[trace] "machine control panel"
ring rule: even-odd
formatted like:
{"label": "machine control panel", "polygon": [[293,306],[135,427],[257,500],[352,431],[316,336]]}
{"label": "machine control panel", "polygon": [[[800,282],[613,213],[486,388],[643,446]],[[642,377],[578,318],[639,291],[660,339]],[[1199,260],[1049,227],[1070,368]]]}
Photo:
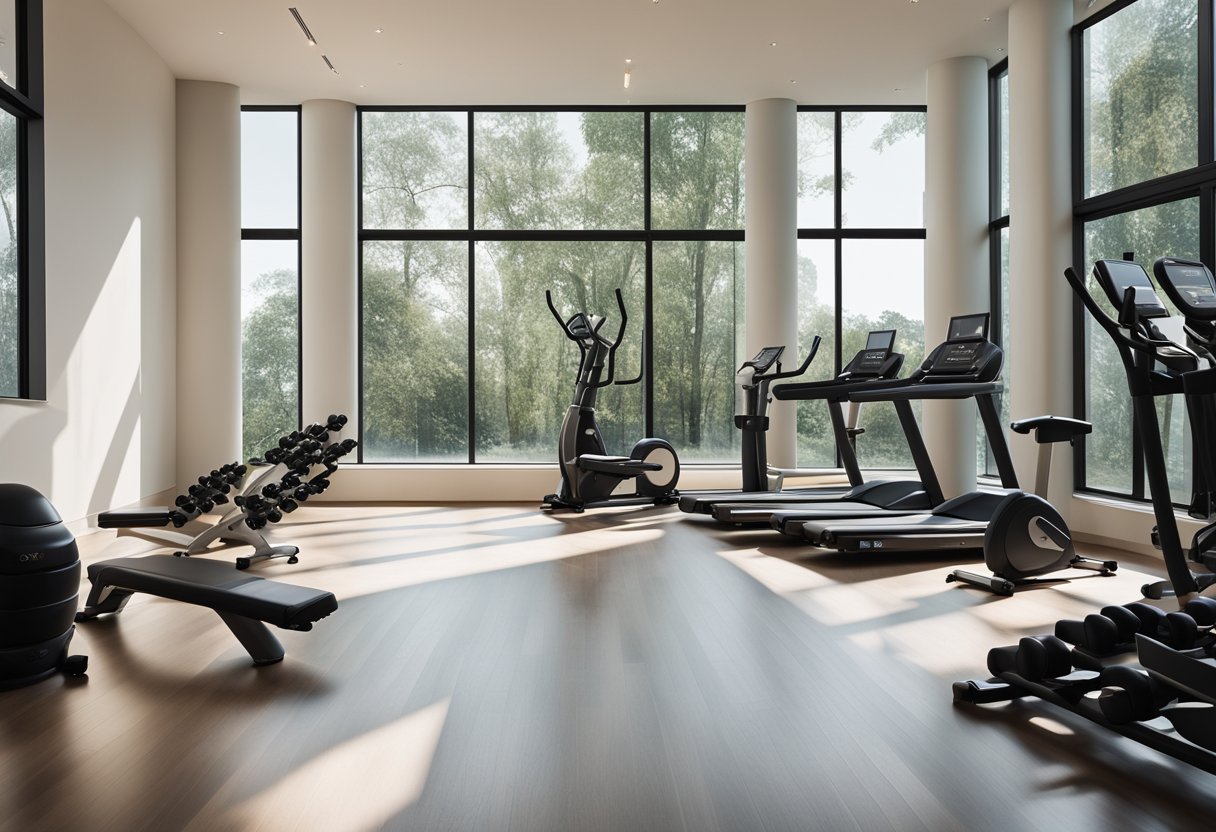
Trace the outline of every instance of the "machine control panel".
{"label": "machine control panel", "polygon": [[891,330],[872,331],[868,334],[865,347],[854,360],[852,367],[854,374],[876,374],[881,371],[892,351],[896,330]]}

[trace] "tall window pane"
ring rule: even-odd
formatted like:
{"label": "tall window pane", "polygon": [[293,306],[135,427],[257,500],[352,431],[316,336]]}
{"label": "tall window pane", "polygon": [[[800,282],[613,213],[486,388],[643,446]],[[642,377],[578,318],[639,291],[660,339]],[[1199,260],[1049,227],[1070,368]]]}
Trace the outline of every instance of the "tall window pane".
{"label": "tall window pane", "polygon": [[798,141],[798,191],[797,222],[799,228],[829,228],[835,226],[835,112],[800,112],[797,117]]}
{"label": "tall window pane", "polygon": [[297,228],[299,223],[298,182],[298,111],[243,111],[241,115],[241,196],[243,228]]}
{"label": "tall window pane", "polygon": [[17,144],[17,118],[0,110],[0,205],[3,209],[5,222],[0,228],[0,396],[20,396],[21,327],[19,289],[17,189],[18,171]]}
{"label": "tall window pane", "polygon": [[[1000,248],[999,303],[1000,312],[999,329],[1000,344],[1004,353],[1004,360],[1002,368],[1003,391],[998,397],[998,408],[1002,427],[1007,428],[1012,418],[1010,407],[1011,396],[1009,390],[1012,373],[1012,362],[1013,350],[1010,317],[1009,226],[1000,229],[998,244]],[[996,477],[999,473],[989,445],[985,439],[977,443],[982,455],[979,461],[979,473]],[[977,413],[977,437],[985,437],[983,425]],[[1009,442],[1009,433],[1006,429],[1006,439]],[[1034,414],[1026,414],[1023,418]]]}
{"label": "tall window pane", "polygon": [[1198,162],[1198,4],[1193,0],[1141,0],[1084,30],[1083,50],[1085,186],[1086,196],[1120,188],[1195,166]]}
{"label": "tall window pane", "polygon": [[[845,239],[842,244],[842,355],[851,356],[863,347],[867,332],[879,329],[897,329],[895,350],[906,355],[906,372],[924,360],[926,339],[923,310],[923,240],[853,240]],[[866,431],[857,440],[857,457],[862,468],[897,469],[913,468],[913,462],[893,405],[881,402],[863,404],[859,424]],[[944,339],[946,333],[928,333],[931,347]],[[920,402],[914,402],[913,406],[919,420]]]}
{"label": "tall window pane", "polygon": [[17,31],[16,0],[0,0],[0,35],[4,35],[0,40],[0,81],[16,90],[23,79],[19,78],[17,57],[18,41],[21,35]]}
{"label": "tall window pane", "polygon": [[[1116,349],[1108,337],[1086,315],[1086,411],[1094,429],[1086,439],[1086,483],[1088,487],[1132,494],[1132,411],[1125,373]],[[1192,198],[1101,219],[1085,224],[1085,262],[1089,268],[1096,259],[1122,258],[1124,252],[1133,251],[1137,261],[1150,270],[1154,259],[1168,255],[1197,260],[1199,255],[1199,199]],[[1190,493],[1190,441],[1181,397],[1159,399],[1158,408],[1170,485],[1175,501],[1184,501]],[[1094,295],[1113,317],[1118,315],[1097,286],[1091,286]]]}
{"label": "tall window pane", "polygon": [[[579,363],[579,348],[565,336],[545,304],[544,293],[548,288],[564,318],[578,311],[608,317],[603,332],[613,338],[621,321],[613,290],[621,288],[629,317],[622,343],[616,355],[616,380],[635,378],[641,368],[641,347],[643,335],[645,254],[642,243],[505,241],[476,244],[476,375],[475,382],[477,458],[480,462],[509,461],[552,462],[556,459],[557,439],[564,414],[571,400]],[[626,453],[643,434],[642,384],[607,386],[599,391],[596,408],[597,420],[610,453]],[[656,327],[656,361],[666,354],[658,340],[665,327]]]}
{"label": "tall window pane", "polygon": [[998,217],[1009,215],[1009,80],[1008,71],[998,77],[997,82],[998,111],[999,131],[997,139],[999,143],[999,151],[998,165],[999,169],[998,184],[999,189],[998,208]]}
{"label": "tall window pane", "polygon": [[299,422],[299,353],[298,242],[293,240],[243,240],[242,245],[242,350],[243,456],[248,458],[264,451],[281,435],[296,428]]}
{"label": "tall window pane", "polygon": [[468,243],[436,241],[365,241],[362,264],[363,376],[363,460],[370,461],[465,462],[468,458],[467,343],[468,323]]}
{"label": "tall window pane", "polygon": [[361,115],[362,134],[363,226],[370,229],[463,229],[468,227],[468,159],[467,112],[383,112],[367,111]]}
{"label": "tall window pane", "polygon": [[[807,374],[793,381],[829,380],[835,374],[835,242],[831,240],[799,240],[798,248],[799,351],[786,357],[786,368],[798,366],[816,335],[822,339],[819,350]],[[836,450],[827,405],[821,401],[797,402],[798,467],[836,467]],[[851,354],[842,357],[842,361],[849,361]]]}
{"label": "tall window pane", "polygon": [[652,226],[657,229],[676,230],[741,229],[744,222],[744,114],[740,112],[655,112],[651,117]]}
{"label": "tall window pane", "polygon": [[742,361],[744,308],[743,301],[744,259],[743,244],[718,241],[692,241],[684,242],[656,242],[653,246],[655,343],[654,358],[654,434],[669,440],[679,451],[681,459],[691,462],[738,462],[740,458],[738,431],[734,426],[735,400],[734,371]]}
{"label": "tall window pane", "polygon": [[643,227],[643,182],[644,114],[632,112],[559,113],[555,112],[476,113],[474,115],[476,227],[480,229],[526,230],[630,229]]}
{"label": "tall window pane", "polygon": [[924,160],[924,140],[926,117],[924,112],[881,112],[869,113],[847,112],[842,115],[842,225],[852,228],[898,228],[923,226]]}

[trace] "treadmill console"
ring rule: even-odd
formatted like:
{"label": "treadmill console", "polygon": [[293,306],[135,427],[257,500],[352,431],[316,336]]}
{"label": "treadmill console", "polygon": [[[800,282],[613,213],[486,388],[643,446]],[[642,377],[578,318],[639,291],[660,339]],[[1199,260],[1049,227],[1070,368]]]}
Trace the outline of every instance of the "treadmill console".
{"label": "treadmill console", "polygon": [[754,357],[743,363],[737,372],[739,372],[748,367],[752,367],[757,374],[765,372],[768,369],[780,358],[784,351],[785,346],[769,346],[761,349]]}
{"label": "treadmill console", "polygon": [[1115,309],[1119,311],[1120,324],[1125,324],[1123,310],[1126,294],[1130,288],[1134,293],[1134,308],[1139,318],[1151,318],[1168,317],[1169,313],[1158,297],[1147,274],[1141,265],[1132,261],[1118,260],[1096,260],[1093,272],[1095,279],[1102,288]]}
{"label": "treadmill console", "polygon": [[1153,270],[1158,282],[1169,298],[1187,318],[1208,321],[1216,319],[1216,279],[1206,265],[1201,262],[1162,257],[1154,263]]}
{"label": "treadmill console", "polygon": [[978,380],[989,375],[995,378],[1002,360],[1000,349],[988,340],[989,313],[979,313],[970,315],[952,317],[948,328],[948,339],[931,353],[924,368],[928,379],[945,381],[950,380]]}
{"label": "treadmill console", "polygon": [[865,347],[854,358],[850,363],[849,368],[854,376],[859,375],[876,375],[881,372],[892,352],[896,330],[883,330],[869,333]]}

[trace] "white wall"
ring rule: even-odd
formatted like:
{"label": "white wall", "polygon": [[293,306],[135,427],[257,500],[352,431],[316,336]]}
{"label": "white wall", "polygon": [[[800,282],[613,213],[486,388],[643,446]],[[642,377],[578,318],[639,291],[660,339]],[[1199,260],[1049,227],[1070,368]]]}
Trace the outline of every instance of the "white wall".
{"label": "white wall", "polygon": [[47,403],[0,401],[0,456],[4,480],[27,483],[48,495],[65,519],[72,520],[170,488],[174,479],[175,289],[174,79],[163,61],[106,5],[98,0],[45,0]]}

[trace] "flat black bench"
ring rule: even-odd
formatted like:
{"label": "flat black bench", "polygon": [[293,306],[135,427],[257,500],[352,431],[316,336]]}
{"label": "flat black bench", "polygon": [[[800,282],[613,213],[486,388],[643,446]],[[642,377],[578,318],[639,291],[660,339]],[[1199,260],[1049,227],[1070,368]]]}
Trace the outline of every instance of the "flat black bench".
{"label": "flat black bench", "polygon": [[309,631],[313,623],[338,609],[333,593],[265,579],[234,570],[230,564],[217,561],[160,555],[107,560],[90,565],[87,571],[92,587],[84,609],[76,614],[76,622],[88,621],[102,614],[120,612],[132,594],[138,592],[214,609],[249,653],[257,665],[271,664],[283,660],[283,646],[265,625],[270,624],[284,629]]}
{"label": "flat black bench", "polygon": [[171,521],[171,513],[169,507],[153,507],[149,508],[105,511],[98,514],[98,527],[106,529],[153,527],[163,527],[169,525]]}

